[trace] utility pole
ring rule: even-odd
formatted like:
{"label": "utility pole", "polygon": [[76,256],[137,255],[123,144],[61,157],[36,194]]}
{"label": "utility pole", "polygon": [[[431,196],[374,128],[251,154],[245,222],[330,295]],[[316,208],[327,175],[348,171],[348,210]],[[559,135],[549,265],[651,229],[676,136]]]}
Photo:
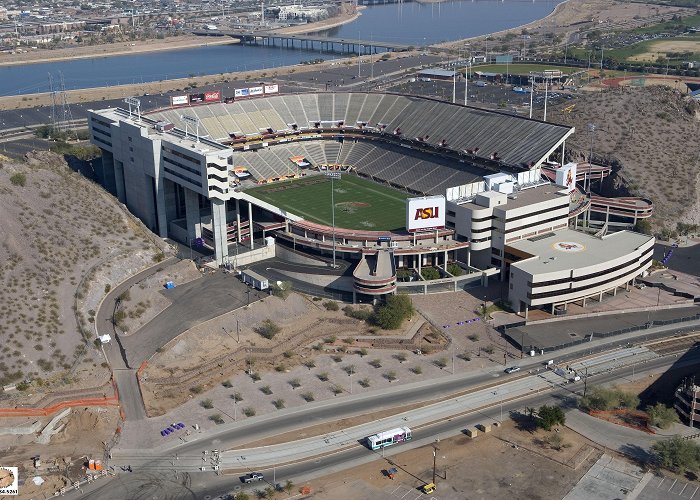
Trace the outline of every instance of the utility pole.
{"label": "utility pole", "polygon": [[587,387],[588,371],[588,367],[585,367],[584,382],[584,388],[583,397],[585,397],[587,392]]}
{"label": "utility pole", "polygon": [[433,443],[433,468],[432,483],[435,484],[436,478],[436,452],[440,450],[440,449],[437,445],[437,443]]}

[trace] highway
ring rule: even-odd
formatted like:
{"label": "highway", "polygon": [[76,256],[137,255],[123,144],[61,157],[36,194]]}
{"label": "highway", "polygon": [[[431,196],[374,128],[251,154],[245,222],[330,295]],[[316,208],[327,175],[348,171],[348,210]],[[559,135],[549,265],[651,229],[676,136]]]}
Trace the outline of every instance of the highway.
{"label": "highway", "polygon": [[[325,405],[314,411],[298,412],[297,418],[276,414],[270,418],[217,435],[212,435],[195,443],[187,443],[171,449],[161,448],[152,451],[123,450],[121,457],[115,456],[117,462],[129,455],[136,460],[136,453],[142,458],[149,456],[152,463],[142,471],[136,466],[132,474],[123,474],[110,482],[92,484],[82,495],[72,497],[89,499],[132,498],[194,498],[215,497],[234,490],[241,485],[239,476],[253,469],[243,463],[234,476],[219,476],[211,472],[192,472],[191,458],[211,471],[212,455],[203,456],[202,450],[227,449],[232,442],[250,442],[260,437],[282,433],[290,429],[306,427],[317,423],[323,415],[335,415],[335,420],[360,412],[372,403],[370,395],[364,401],[351,401],[337,405]],[[385,454],[387,458],[403,450],[432,443],[437,438],[452,436],[477,423],[498,421],[517,409],[554,403],[573,408],[575,397],[583,390],[583,382],[572,384],[560,384],[550,381],[549,389],[522,396],[516,400],[502,399],[455,417],[442,416],[433,424],[415,427],[413,441],[393,448],[386,449]],[[287,465],[254,468],[266,474],[266,479],[278,482],[291,478],[296,484],[325,474],[382,458],[381,454],[369,450],[359,442],[348,442],[346,446],[328,455],[318,455]],[[614,382],[631,375],[664,370],[675,364],[674,368],[700,364],[700,350],[691,350],[680,362],[677,355],[652,358],[637,358],[620,368],[607,370],[589,378],[588,385]],[[421,390],[405,391],[403,395],[419,393],[437,395],[427,383]],[[440,387],[459,385],[464,389],[464,380],[449,380]],[[539,374],[521,378],[520,382],[539,378]],[[241,455],[240,450],[228,456]],[[493,387],[488,390],[498,392],[499,388]],[[164,460],[153,455],[168,456]],[[495,377],[486,375],[491,382]],[[607,354],[600,358],[610,359]],[[257,484],[258,488],[268,486]],[[242,463],[235,458],[233,462]]]}

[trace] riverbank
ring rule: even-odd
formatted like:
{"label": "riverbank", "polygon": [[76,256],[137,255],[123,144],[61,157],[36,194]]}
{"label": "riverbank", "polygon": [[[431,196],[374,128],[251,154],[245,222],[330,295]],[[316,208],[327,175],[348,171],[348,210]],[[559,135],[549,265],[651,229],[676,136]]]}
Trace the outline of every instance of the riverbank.
{"label": "riverbank", "polygon": [[[30,49],[26,52],[11,54],[0,53],[0,66],[10,66],[39,63],[139,54],[214,45],[238,44],[238,40],[227,37],[204,37],[192,35],[182,35],[163,39],[137,41],[74,47],[59,49]],[[352,22],[360,16],[364,6],[359,6],[351,12],[344,12],[338,16],[317,22],[283,28],[271,31],[276,33],[285,34],[314,33]]]}
{"label": "riverbank", "polygon": [[228,38],[207,38],[191,35],[185,35],[161,40],[150,40],[97,45],[91,46],[83,46],[52,50],[44,49],[39,49],[28,52],[12,54],[0,54],[0,66],[10,66],[71,60],[105,57],[164,51],[204,46],[233,44],[239,41]]}

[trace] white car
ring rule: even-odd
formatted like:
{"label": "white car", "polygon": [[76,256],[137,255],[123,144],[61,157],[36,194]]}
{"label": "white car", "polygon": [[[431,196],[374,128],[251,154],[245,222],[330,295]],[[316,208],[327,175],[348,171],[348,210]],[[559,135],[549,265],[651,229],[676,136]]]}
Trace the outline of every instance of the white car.
{"label": "white car", "polygon": [[520,371],[521,368],[516,366],[515,366],[505,369],[505,373],[509,374],[514,373]]}

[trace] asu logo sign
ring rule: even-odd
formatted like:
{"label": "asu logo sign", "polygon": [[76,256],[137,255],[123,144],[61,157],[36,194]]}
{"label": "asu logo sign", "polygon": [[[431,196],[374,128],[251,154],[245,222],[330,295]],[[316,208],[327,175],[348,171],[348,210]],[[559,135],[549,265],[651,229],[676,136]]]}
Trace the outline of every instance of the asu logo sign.
{"label": "asu logo sign", "polygon": [[434,230],[444,228],[445,224],[445,196],[429,196],[431,197],[411,198],[406,200],[407,207],[406,216],[406,229],[410,232]]}
{"label": "asu logo sign", "polygon": [[439,207],[431,207],[429,208],[417,208],[416,211],[414,220],[419,220],[434,219],[439,218],[440,211]]}

